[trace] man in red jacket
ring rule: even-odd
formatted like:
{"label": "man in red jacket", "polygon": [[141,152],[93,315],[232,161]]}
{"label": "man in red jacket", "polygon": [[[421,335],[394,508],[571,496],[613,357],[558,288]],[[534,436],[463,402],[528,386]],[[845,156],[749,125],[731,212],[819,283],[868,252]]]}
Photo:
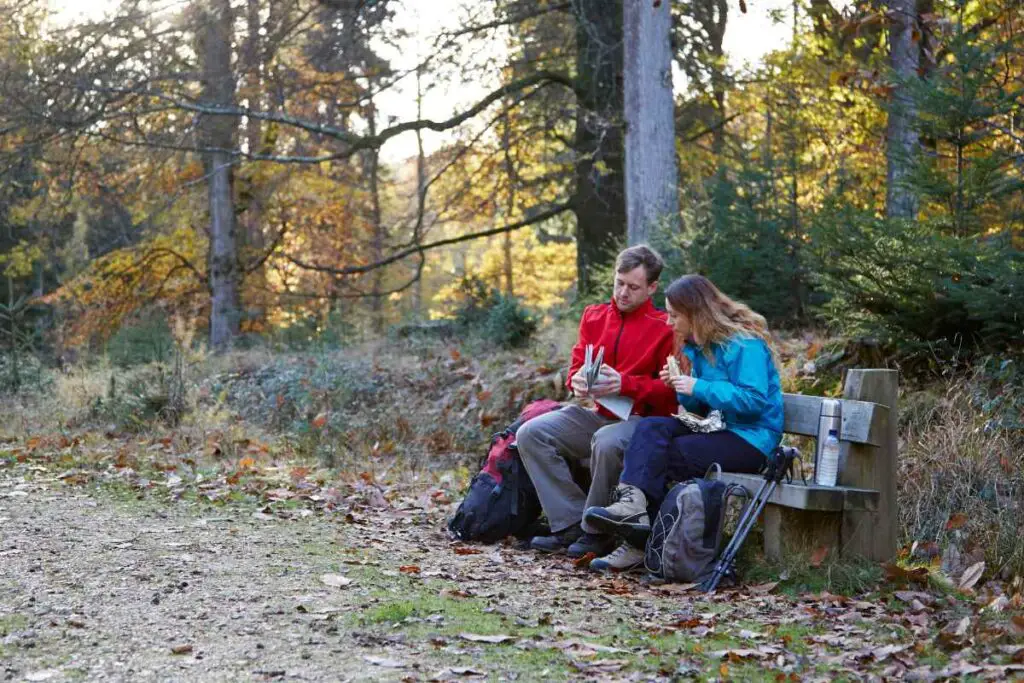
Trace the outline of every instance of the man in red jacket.
{"label": "man in red jacket", "polygon": [[[586,507],[608,505],[622,468],[623,453],[640,417],[672,415],[677,406],[675,394],[657,375],[674,349],[673,333],[664,313],[655,308],[651,300],[663,267],[662,258],[646,244],[628,248],[617,256],[613,301],[587,307],[581,317],[578,339],[572,351],[567,386],[576,397],[595,399],[617,395],[633,399],[632,413],[623,421],[598,403],[593,409],[573,404],[525,423],[517,433],[517,446],[549,521],[552,535],[533,537],[530,547],[545,552],[567,552],[572,556],[581,556],[589,552],[604,555],[615,547],[615,541],[580,525]],[[593,345],[594,352],[603,347],[602,373],[588,392],[582,369],[587,345]],[[581,488],[576,478],[586,479],[585,470],[590,474],[589,494]]]}

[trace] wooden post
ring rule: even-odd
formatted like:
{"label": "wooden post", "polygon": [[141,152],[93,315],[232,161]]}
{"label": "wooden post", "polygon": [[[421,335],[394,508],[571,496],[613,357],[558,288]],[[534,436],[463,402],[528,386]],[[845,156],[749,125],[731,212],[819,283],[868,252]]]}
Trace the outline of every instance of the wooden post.
{"label": "wooden post", "polygon": [[849,510],[844,512],[842,529],[843,553],[857,554],[878,562],[891,560],[897,552],[898,511],[896,497],[898,400],[898,371],[881,369],[853,369],[848,371],[844,387],[843,398],[877,403],[889,407],[880,447],[843,441],[841,455],[845,462],[838,484],[846,486],[879,490],[878,510],[868,511]]}

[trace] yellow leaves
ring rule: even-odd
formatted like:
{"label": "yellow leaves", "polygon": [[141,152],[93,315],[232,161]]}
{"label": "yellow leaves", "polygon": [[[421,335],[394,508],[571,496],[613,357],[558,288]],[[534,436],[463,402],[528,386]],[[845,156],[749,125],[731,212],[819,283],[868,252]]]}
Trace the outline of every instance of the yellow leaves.
{"label": "yellow leaves", "polygon": [[14,278],[23,278],[32,274],[35,263],[42,260],[44,252],[41,244],[31,244],[24,240],[20,240],[17,245],[4,254],[0,254],[0,263],[4,275]]}
{"label": "yellow leaves", "polygon": [[63,303],[67,309],[69,321],[65,336],[69,345],[79,344],[95,337],[103,338],[116,331],[124,319],[146,304],[158,299],[171,311],[180,311],[189,318],[197,313],[195,293],[202,285],[197,274],[201,275],[205,269],[205,238],[197,236],[190,227],[183,227],[165,235],[159,235],[130,248],[118,250],[94,261],[76,277],[72,279],[46,298],[49,303]]}
{"label": "yellow leaves", "polygon": [[[576,275],[576,256],[574,244],[540,243],[532,229],[525,228],[512,234],[513,292],[528,307],[541,310],[545,310],[564,302],[565,293],[574,283]],[[467,259],[466,272],[476,276],[500,291],[504,291],[504,238],[500,236],[480,245],[485,249],[476,259]],[[458,282],[440,288],[433,301],[444,304],[455,299],[459,289]]]}

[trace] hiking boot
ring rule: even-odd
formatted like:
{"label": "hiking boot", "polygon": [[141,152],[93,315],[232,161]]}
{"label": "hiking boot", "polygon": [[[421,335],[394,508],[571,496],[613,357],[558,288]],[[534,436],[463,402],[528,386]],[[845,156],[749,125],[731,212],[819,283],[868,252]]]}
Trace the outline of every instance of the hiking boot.
{"label": "hiking boot", "polygon": [[625,572],[643,565],[645,554],[643,550],[632,545],[628,542],[624,542],[608,555],[592,560],[589,567],[595,571]]}
{"label": "hiking boot", "polygon": [[581,557],[593,552],[597,556],[602,556],[607,554],[616,547],[616,539],[611,536],[599,534],[584,533],[580,538],[569,546],[566,553],[571,557]]}
{"label": "hiking boot", "polygon": [[588,524],[604,533],[626,537],[639,547],[643,543],[635,541],[646,538],[650,531],[650,523],[647,511],[647,502],[645,494],[638,487],[627,484],[619,484],[615,491],[612,504],[606,507],[590,507],[584,513],[584,518]]}
{"label": "hiking boot", "polygon": [[547,553],[563,553],[575,542],[582,537],[584,533],[581,528],[580,524],[576,524],[547,536],[535,536],[530,543],[530,547],[535,550]]}

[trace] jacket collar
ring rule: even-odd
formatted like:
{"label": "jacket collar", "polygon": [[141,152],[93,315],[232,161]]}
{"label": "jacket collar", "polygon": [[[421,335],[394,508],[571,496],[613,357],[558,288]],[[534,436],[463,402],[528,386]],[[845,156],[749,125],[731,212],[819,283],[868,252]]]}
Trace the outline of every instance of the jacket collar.
{"label": "jacket collar", "polygon": [[617,316],[626,319],[631,319],[637,317],[646,316],[657,312],[650,296],[645,302],[629,313],[625,314],[617,307],[614,298],[610,299],[610,305]]}

